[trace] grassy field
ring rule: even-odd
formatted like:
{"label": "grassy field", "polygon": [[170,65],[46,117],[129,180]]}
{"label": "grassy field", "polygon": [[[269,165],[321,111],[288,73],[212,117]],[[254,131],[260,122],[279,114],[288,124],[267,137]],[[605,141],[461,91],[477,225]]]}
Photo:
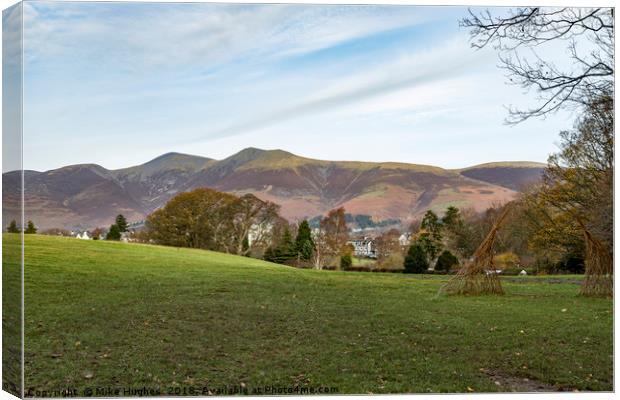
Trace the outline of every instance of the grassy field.
{"label": "grassy field", "polygon": [[215,394],[219,388],[239,386],[250,392],[265,387],[333,387],[340,393],[466,392],[525,390],[612,390],[612,300],[579,298],[576,282],[552,283],[527,277],[505,283],[505,297],[447,297],[435,295],[446,277],[301,270],[250,259],[197,250],[26,235],[26,345],[25,389],[50,390],[99,386],[159,388],[164,394],[208,386]]}

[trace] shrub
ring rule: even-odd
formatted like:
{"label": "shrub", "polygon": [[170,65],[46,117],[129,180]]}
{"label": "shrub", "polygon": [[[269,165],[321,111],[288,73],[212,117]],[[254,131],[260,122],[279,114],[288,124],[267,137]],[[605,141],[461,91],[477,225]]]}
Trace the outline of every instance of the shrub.
{"label": "shrub", "polygon": [[352,263],[352,258],[350,254],[345,254],[341,256],[340,261],[340,269],[343,270],[347,270],[351,268],[353,261]]}
{"label": "shrub", "polygon": [[516,254],[512,252],[505,252],[495,256],[494,259],[495,264],[501,269],[515,268],[519,267],[520,259]]}
{"label": "shrub", "polygon": [[420,244],[416,242],[412,244],[409,248],[407,255],[404,261],[404,273],[422,273],[426,272],[429,266],[425,251]]}
{"label": "shrub", "polygon": [[444,250],[440,255],[436,263],[435,267],[435,271],[445,272],[449,271],[454,267],[460,265],[457,257],[453,255],[450,251]]}

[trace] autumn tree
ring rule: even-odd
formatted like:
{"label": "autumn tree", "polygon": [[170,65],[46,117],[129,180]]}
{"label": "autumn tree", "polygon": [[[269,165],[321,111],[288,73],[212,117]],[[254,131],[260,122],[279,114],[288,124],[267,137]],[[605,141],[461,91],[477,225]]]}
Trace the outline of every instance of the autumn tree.
{"label": "autumn tree", "polygon": [[348,240],[348,230],[345,217],[345,210],[341,206],[340,208],[331,210],[320,222],[315,241],[315,253],[314,260],[315,268],[320,269],[327,263],[335,263],[344,250]]}
{"label": "autumn tree", "polygon": [[266,201],[262,201],[252,194],[247,194],[242,196],[233,202],[229,211],[232,218],[232,228],[233,230],[231,238],[230,252],[240,255],[247,255],[252,247],[265,247],[270,237],[274,221],[278,216],[279,206],[274,203]]}
{"label": "autumn tree", "polygon": [[[606,254],[592,255],[601,260],[613,260],[613,177],[614,165],[613,98],[604,96],[591,102],[585,114],[578,119],[573,130],[562,132],[560,151],[549,158],[542,184],[523,197],[529,207],[529,212],[539,218],[533,223],[539,225],[532,240],[535,246],[546,242],[550,246],[557,245],[564,250],[564,258],[573,258],[577,249],[586,260],[586,275],[591,274],[587,266],[594,261],[587,259],[586,238],[597,243],[596,249]],[[613,274],[613,264],[604,267],[606,276]],[[604,283],[605,287],[612,287]]]}
{"label": "autumn tree", "polygon": [[377,264],[381,267],[392,267],[403,264],[403,257],[401,247],[399,240],[400,236],[400,232],[396,229],[391,229],[377,237],[375,241],[377,260]]}
{"label": "autumn tree", "polygon": [[162,208],[147,217],[147,228],[151,239],[157,243],[174,246],[200,248],[236,254],[247,254],[255,247],[268,245],[279,219],[277,206],[269,202],[264,202],[252,195],[246,195],[239,198],[233,195],[203,188],[179,194],[172,199]]}
{"label": "autumn tree", "polygon": [[549,156],[548,167],[545,172],[543,185],[540,195],[542,200],[559,210],[569,213],[585,222],[589,231],[595,233],[597,237],[605,242],[611,252],[613,241],[613,183],[614,161],[614,119],[613,98],[603,97],[592,101],[584,115],[578,119],[573,130],[561,132],[560,152]]}
{"label": "autumn tree", "polygon": [[98,240],[103,236],[104,232],[104,228],[98,227],[91,231],[91,235],[93,240]]}

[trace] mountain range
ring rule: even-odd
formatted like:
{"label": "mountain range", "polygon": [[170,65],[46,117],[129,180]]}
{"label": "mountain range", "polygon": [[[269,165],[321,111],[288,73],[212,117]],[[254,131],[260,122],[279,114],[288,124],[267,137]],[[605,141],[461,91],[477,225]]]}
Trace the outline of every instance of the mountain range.
{"label": "mountain range", "polygon": [[[220,160],[178,153],[167,153],[144,164],[123,169],[109,170],[95,164],[79,164],[43,172],[24,170],[26,217],[43,229],[50,228],[83,229],[109,225],[117,214],[122,213],[131,221],[142,220],[178,193],[201,187],[207,187],[236,194],[252,193],[264,200],[269,200],[281,205],[281,215],[292,221],[321,215],[333,208],[343,206],[349,214],[369,215],[376,221],[395,219],[406,222],[418,217],[429,208],[441,212],[449,205],[472,208],[481,211],[493,204],[512,200],[522,186],[539,180],[545,164],[526,162],[510,162],[490,163],[454,170],[424,165],[389,162],[325,161],[301,157],[285,151],[247,148],[227,158]],[[6,224],[18,215],[20,172],[3,173],[3,217]]]}

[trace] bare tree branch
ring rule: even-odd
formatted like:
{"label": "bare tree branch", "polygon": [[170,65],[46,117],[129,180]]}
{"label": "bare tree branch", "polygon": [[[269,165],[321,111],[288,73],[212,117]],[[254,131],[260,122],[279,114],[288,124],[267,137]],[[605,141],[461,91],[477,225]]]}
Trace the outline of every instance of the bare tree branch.
{"label": "bare tree branch", "polygon": [[[565,107],[576,106],[584,106],[593,98],[604,95],[613,97],[614,53],[614,22],[613,9],[593,8],[574,8],[544,9],[536,7],[511,9],[506,16],[494,16],[488,10],[477,14],[469,9],[469,17],[460,20],[460,26],[470,29],[471,47],[478,49],[491,46],[500,53],[501,68],[506,70],[511,83],[526,89],[532,88],[536,91],[540,104],[524,111],[510,107],[506,123],[515,124],[533,117],[543,117]],[[560,68],[551,61],[543,59],[536,53],[535,48],[551,41],[565,41],[573,64]],[[592,50],[584,54],[578,54],[577,41],[588,43]],[[518,52],[528,48],[536,61],[532,62]]]}

